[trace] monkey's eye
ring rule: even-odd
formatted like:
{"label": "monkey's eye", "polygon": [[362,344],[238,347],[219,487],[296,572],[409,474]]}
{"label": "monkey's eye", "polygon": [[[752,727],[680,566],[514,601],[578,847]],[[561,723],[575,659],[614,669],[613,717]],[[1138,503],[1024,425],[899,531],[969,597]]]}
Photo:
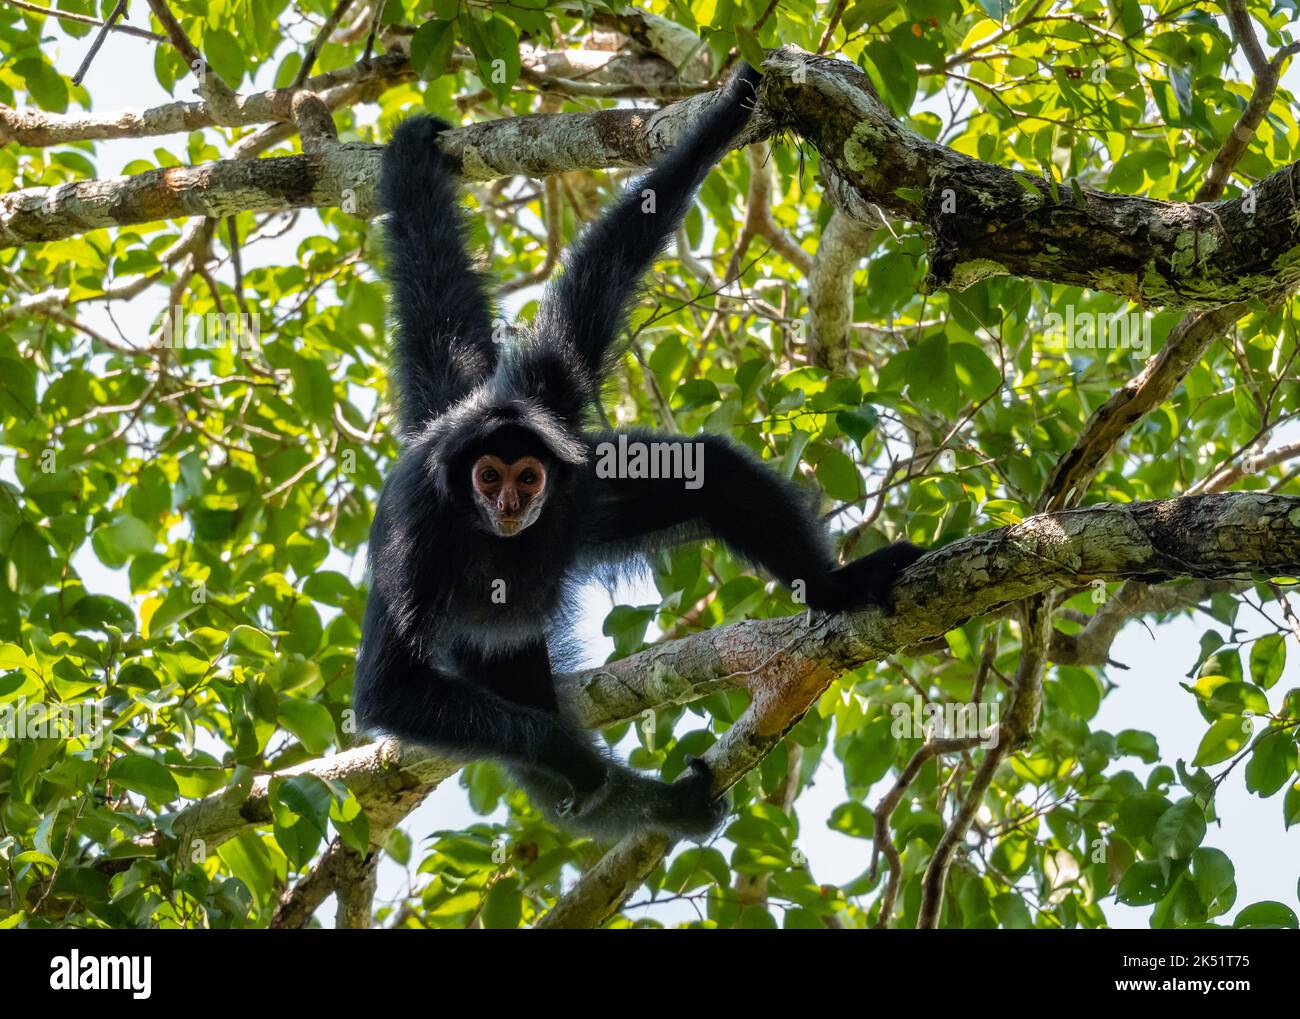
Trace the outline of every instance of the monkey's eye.
{"label": "monkey's eye", "polygon": [[519,483],[526,485],[531,485],[536,483],[538,479],[536,472],[531,469],[527,469],[520,474],[518,478]]}
{"label": "monkey's eye", "polygon": [[499,475],[495,469],[489,467],[483,469],[479,475],[479,480],[485,484],[493,484],[498,481]]}

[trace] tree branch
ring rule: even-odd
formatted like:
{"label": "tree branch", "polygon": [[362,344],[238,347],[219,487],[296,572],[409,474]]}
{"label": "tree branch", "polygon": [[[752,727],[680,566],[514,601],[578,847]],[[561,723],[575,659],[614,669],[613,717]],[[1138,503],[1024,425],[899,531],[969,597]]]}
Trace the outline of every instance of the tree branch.
{"label": "tree branch", "polygon": [[[685,704],[724,688],[744,686],[754,698],[748,711],[707,755],[725,789],[772,748],[838,674],[926,642],[969,619],[1047,590],[1073,587],[1093,577],[1108,580],[1155,575],[1234,579],[1247,572],[1273,576],[1300,574],[1300,497],[1247,493],[1229,493],[1176,500],[1093,506],[1029,518],[1020,523],[970,536],[927,555],[907,572],[896,589],[895,611],[757,620],[700,632],[603,666],[559,677],[559,694],[567,712],[588,728],[599,728],[640,716],[646,709]],[[387,739],[299,765],[276,774],[311,774],[345,783],[367,810],[372,832],[386,832],[463,763]],[[270,820],[269,785],[274,775],[262,774],[246,787],[229,787],[182,808],[172,821],[181,848],[188,851],[198,839],[209,849]],[[166,840],[156,832],[122,845],[100,862],[101,870],[125,870],[133,857],[157,851]]]}
{"label": "tree branch", "polygon": [[[1116,293],[1141,302],[1213,307],[1267,295],[1300,283],[1300,260],[1291,257],[1300,237],[1291,166],[1256,184],[1248,212],[1241,198],[1200,205],[1164,202],[1030,180],[1023,174],[974,160],[921,137],[893,119],[856,65],[786,49],[770,54],[758,113],[737,145],[763,139],[780,128],[795,130],[818,148],[836,201],[848,214],[863,220],[873,205],[927,225],[933,233],[929,285],[962,287],[991,274],[1007,273]],[[359,215],[372,215],[379,146],[340,145],[327,160],[298,156],[151,171],[140,176],[28,189],[0,197],[0,247],[58,239],[93,229],[198,214],[211,216],[341,204],[346,189]],[[440,141],[469,181],[520,174],[539,177],[578,169],[643,166],[672,143],[717,95],[705,92],[651,113],[622,109],[505,118],[446,132]]]}
{"label": "tree branch", "polygon": [[808,300],[811,324],[811,352],[815,363],[831,371],[842,371],[847,367],[853,316],[854,275],[859,264],[870,249],[875,232],[872,227],[850,217],[836,208],[822,233],[808,275]]}
{"label": "tree branch", "polygon": [[[895,614],[885,617],[873,612],[829,619],[826,630],[783,644],[775,634],[763,643],[778,650],[753,665],[731,662],[753,694],[751,705],[706,756],[722,787],[729,786],[762,757],[817,699],[838,673],[923,641],[927,626],[939,633],[994,606],[984,598],[1014,601],[1041,594],[1030,602],[1016,689],[996,746],[990,750],[945,838],[949,846],[932,860],[922,918],[937,919],[947,866],[1002,758],[1029,739],[1037,719],[1051,616],[1051,591],[1087,576],[1176,573],[1197,576],[1230,576],[1260,564],[1249,551],[1265,533],[1282,541],[1285,560],[1265,568],[1293,571],[1300,554],[1300,499],[1266,496],[1258,503],[1243,494],[1117,506],[1105,505],[1030,518],[1019,525],[956,542],[926,557],[909,570],[897,588]],[[617,910],[620,889],[632,889],[666,851],[662,838],[644,835],[623,840],[559,902],[542,926],[596,926]],[[727,628],[718,635],[742,629],[748,633],[790,623],[774,620]],[[606,668],[615,669],[651,653],[647,652]],[[953,580],[962,591],[942,591]],[[1224,541],[1223,558],[1212,549]],[[630,686],[633,677],[624,673],[620,681]],[[666,672],[661,657],[653,668]]]}

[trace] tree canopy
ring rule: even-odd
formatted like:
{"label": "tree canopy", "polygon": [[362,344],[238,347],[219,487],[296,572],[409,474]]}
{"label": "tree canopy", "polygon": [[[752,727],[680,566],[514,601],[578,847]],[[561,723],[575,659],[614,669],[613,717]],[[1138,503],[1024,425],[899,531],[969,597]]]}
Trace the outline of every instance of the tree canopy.
{"label": "tree canopy", "polygon": [[[1300,688],[1291,688],[1300,620],[1288,598],[1300,570],[1300,396],[1294,290],[1300,282],[1299,126],[1287,86],[1295,2],[964,0],[657,0],[647,3],[450,0],[147,0],[124,17],[113,0],[1,1],[0,36],[0,926],[304,927],[333,895],[339,926],[1106,927],[1115,903],[1144,908],[1152,926],[1297,927],[1295,872],[1279,867],[1272,898],[1239,902],[1233,859],[1206,843],[1225,782],[1275,803],[1277,852],[1300,815]],[[403,116],[426,109],[458,125],[441,140],[462,166],[473,244],[504,293],[502,335],[530,317],[566,243],[691,122],[741,59],[765,69],[756,114],[649,278],[598,413],[610,423],[729,435],[816,491],[844,562],[900,537],[934,548],[901,582],[892,610],[819,617],[716,544],[686,545],[654,558],[637,599],[604,616],[611,661],[560,678],[566,707],[666,779],[702,754],[730,788],[734,811],[720,840],[674,847],[651,835],[602,846],[551,826],[493,762],[461,762],[358,733],[349,700],[365,599],[364,550],[378,490],[397,449],[387,366],[386,294],[373,193],[381,147]],[[1115,732],[1096,723],[1105,697],[1135,676],[1111,652],[1127,624],[1154,626],[1168,698],[1191,698],[1205,725],[1194,754],[1161,747],[1142,718]],[[439,783],[458,781],[479,820],[462,830],[416,828],[408,817]],[[857,877],[831,883],[805,848],[826,829],[857,840]],[[96,95],[115,77],[141,86],[134,108],[107,107]],[[1163,622],[1194,617],[1199,649],[1162,639]],[[830,812],[801,806],[814,780],[841,784]]]}

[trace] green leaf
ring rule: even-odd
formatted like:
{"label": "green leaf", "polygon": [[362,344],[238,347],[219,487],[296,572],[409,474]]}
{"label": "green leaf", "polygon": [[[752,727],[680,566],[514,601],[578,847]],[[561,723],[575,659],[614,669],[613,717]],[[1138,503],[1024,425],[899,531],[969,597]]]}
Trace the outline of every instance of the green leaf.
{"label": "green leaf", "polygon": [[513,26],[502,17],[493,17],[487,23],[484,30],[484,37],[489,55],[479,54],[479,72],[485,86],[492,92],[499,102],[505,102],[509,95],[513,84],[519,77],[521,70],[518,36]]}
{"label": "green leaf", "polygon": [[819,483],[828,496],[839,501],[853,501],[860,497],[862,482],[856,466],[848,456],[835,447],[828,447],[821,451],[816,468],[816,476]]}
{"label": "green leaf", "polygon": [[349,789],[341,800],[336,798],[331,804],[329,811],[330,822],[346,844],[363,855],[368,854],[370,845],[368,817],[357,798]]}
{"label": "green leaf", "polygon": [[231,630],[226,643],[226,650],[228,654],[268,659],[275,657],[275,649],[270,637],[261,631],[250,626],[239,624]]}
{"label": "green leaf", "polygon": [[1238,417],[1244,424],[1246,431],[1251,434],[1259,432],[1262,425],[1262,419],[1259,407],[1248,387],[1243,383],[1237,385],[1233,392],[1233,399]]}
{"label": "green leaf", "polygon": [[1294,911],[1283,903],[1275,901],[1261,901],[1245,908],[1237,915],[1233,927],[1240,928],[1297,929],[1300,924]]}
{"label": "green leaf", "polygon": [[894,113],[901,116],[908,112],[918,89],[918,79],[915,64],[891,42],[877,41],[868,44],[861,57],[873,83],[886,99]]}
{"label": "green leaf", "polygon": [[1136,756],[1146,763],[1155,763],[1159,758],[1158,744],[1155,736],[1147,732],[1131,729],[1120,731],[1116,738],[1116,746],[1121,754]]}
{"label": "green leaf", "polygon": [[522,895],[518,880],[509,876],[496,881],[487,894],[481,916],[484,929],[516,929],[522,918]]}
{"label": "green leaf", "polygon": [[917,401],[949,417],[956,415],[958,400],[958,382],[950,352],[949,342],[943,333],[937,332],[931,334],[918,345],[907,372],[909,392]]}
{"label": "green leaf", "polygon": [[325,422],[331,419],[334,402],[333,386],[328,369],[320,360],[312,358],[295,357],[291,369],[294,385],[294,395],[297,403],[315,420]]}
{"label": "green leaf", "polygon": [[278,722],[298,738],[310,753],[319,754],[327,750],[335,740],[334,721],[327,708],[316,702],[290,698],[280,700]]}
{"label": "green leaf", "polygon": [[1118,902],[1134,906],[1149,905],[1159,901],[1164,897],[1168,890],[1162,864],[1153,860],[1142,860],[1131,865],[1120,882],[1116,892]]}
{"label": "green leaf", "polygon": [[1240,751],[1251,737],[1252,729],[1248,720],[1240,716],[1229,715],[1213,723],[1200,743],[1197,753],[1192,763],[1197,767],[1214,764],[1228,759]]}
{"label": "green leaf", "polygon": [[1031,914],[1024,900],[1020,895],[1012,894],[1001,894],[994,897],[992,901],[993,908],[1001,926],[1007,929],[1032,929],[1034,925]]}
{"label": "green leaf", "polygon": [[1122,833],[1132,839],[1149,838],[1153,833],[1159,820],[1171,807],[1170,800],[1158,794],[1144,793],[1125,797],[1120,801],[1117,817],[1117,826]]}
{"label": "green leaf", "polygon": [[154,532],[146,523],[135,517],[123,514],[116,517],[113,522],[98,529],[92,537],[92,546],[102,562],[110,567],[121,567],[132,557],[151,551],[154,545]]}
{"label": "green leaf", "polygon": [[1175,804],[1159,818],[1151,837],[1152,844],[1160,855],[1173,859],[1186,859],[1200,844],[1205,836],[1207,828],[1202,806],[1193,798],[1185,798]]}
{"label": "green leaf", "polygon": [[1192,69],[1184,66],[1169,67],[1169,79],[1179,107],[1185,115],[1190,115],[1192,111]]}
{"label": "green leaf", "polygon": [[321,836],[326,835],[328,815],[335,796],[323,780],[313,775],[298,775],[287,778],[272,780],[271,791],[273,811],[286,812],[304,820]]}
{"label": "green leaf", "polygon": [[68,88],[63,78],[50,64],[40,57],[32,57],[16,61],[12,66],[12,70],[23,79],[25,87],[42,110],[61,113],[66,112],[69,98]]}
{"label": "green leaf", "polygon": [[868,404],[854,410],[837,412],[836,419],[838,427],[857,442],[861,444],[877,426],[879,415],[875,407]]}
{"label": "green leaf", "polygon": [[155,607],[144,629],[144,635],[149,638],[156,638],[174,624],[186,618],[199,610],[204,602],[197,596],[197,590],[184,587],[176,587],[169,591],[163,601]]}
{"label": "green leaf", "polygon": [[336,571],[323,570],[312,573],[303,584],[303,593],[315,601],[331,606],[340,608],[358,597],[358,591],[351,581],[344,575]]}
{"label": "green leaf", "polygon": [[1296,745],[1290,733],[1282,730],[1267,730],[1256,740],[1247,763],[1245,774],[1246,785],[1248,790],[1262,797],[1273,796],[1296,771],[1297,761]]}
{"label": "green leaf", "polygon": [[982,401],[996,391],[1003,381],[1001,373],[992,360],[979,346],[969,343],[951,343],[948,349],[952,362],[954,374],[963,394],[972,401]]}
{"label": "green leaf", "polygon": [[1021,172],[1017,172],[1014,176],[1014,178],[1026,192],[1032,195],[1039,200],[1043,200],[1043,193],[1033,177],[1032,179],[1028,174]]}
{"label": "green leaf", "polygon": [[1296,781],[1288,787],[1283,800],[1283,807],[1284,823],[1287,830],[1292,826],[1300,823],[1300,781]]}
{"label": "green leaf", "polygon": [[433,20],[422,23],[412,37],[410,45],[411,63],[422,79],[431,80],[443,75],[447,69],[451,56],[455,39],[454,22],[447,20]]}
{"label": "green leaf", "polygon": [[1250,655],[1250,671],[1253,682],[1262,689],[1270,689],[1280,677],[1284,669],[1286,658],[1286,647],[1284,637],[1277,633],[1264,635],[1254,643]]}
{"label": "green leaf", "polygon": [[233,34],[226,29],[207,29],[204,35],[203,42],[204,53],[207,61],[226,85],[233,89],[238,89],[245,74],[246,65],[243,50]]}
{"label": "green leaf", "polygon": [[672,404],[675,410],[693,410],[719,402],[722,396],[716,385],[712,381],[705,379],[695,379],[684,383],[678,387],[674,394]]}
{"label": "green leaf", "polygon": [[28,657],[21,647],[14,644],[0,643],[0,670],[18,669],[28,664]]}
{"label": "green leaf", "polygon": [[179,796],[179,790],[175,779],[167,768],[153,759],[133,754],[117,758],[110,766],[107,775],[108,779],[159,804],[171,802]]}
{"label": "green leaf", "polygon": [[1205,906],[1209,916],[1220,915],[1230,909],[1236,897],[1235,872],[1232,862],[1225,853],[1217,849],[1202,846],[1192,853],[1191,864],[1194,885],[1201,901]]}
{"label": "green leaf", "polygon": [[765,52],[759,41],[757,34],[748,26],[737,24],[734,27],[735,36],[746,61],[753,67],[760,67],[765,59]]}
{"label": "green leaf", "polygon": [[1207,708],[1214,712],[1223,714],[1244,715],[1252,714],[1261,715],[1267,714],[1269,709],[1267,697],[1262,691],[1250,684],[1232,681],[1227,676],[1207,675],[1201,677],[1193,688],[1197,696],[1203,700]]}

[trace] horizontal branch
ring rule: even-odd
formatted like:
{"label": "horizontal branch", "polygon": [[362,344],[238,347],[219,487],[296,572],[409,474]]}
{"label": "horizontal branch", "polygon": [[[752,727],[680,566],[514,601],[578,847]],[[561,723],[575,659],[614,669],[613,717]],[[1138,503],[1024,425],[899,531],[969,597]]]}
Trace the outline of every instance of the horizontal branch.
{"label": "horizontal branch", "polygon": [[[919,135],[898,121],[874,94],[867,76],[854,64],[785,48],[768,56],[758,112],[739,144],[761,140],[780,130],[794,131],[818,148],[833,199],[846,214],[870,223],[877,207],[925,225],[933,235],[928,286],[961,288],[989,275],[1010,274],[1119,294],[1140,303],[1217,307],[1300,285],[1300,229],[1292,165],[1258,182],[1245,202],[1242,198],[1198,204],[1164,202],[1049,181],[967,157]],[[152,171],[138,176],[28,189],[0,196],[0,247],[60,239],[89,230],[185,216],[342,205],[360,216],[371,216],[380,146],[348,144],[314,159],[295,156]],[[708,91],[653,112],[619,109],[509,117],[448,131],[441,139],[466,179],[482,181],[519,174],[538,177],[584,169],[644,166],[674,141],[717,96]],[[272,120],[288,118],[282,90],[236,99],[241,118],[252,107],[265,107]],[[182,119],[198,115],[187,106],[167,115]]]}
{"label": "horizontal branch", "polygon": [[768,57],[763,98],[769,114],[814,144],[836,180],[842,206],[852,214],[858,206],[842,199],[844,189],[899,216],[925,224],[932,232],[928,286],[962,288],[991,275],[1011,274],[1118,294],[1144,304],[1216,306],[1260,296],[1300,284],[1300,227],[1293,164],[1256,183],[1249,198],[1191,204],[1112,194],[1068,182],[1058,183],[976,160],[929,140],[897,121],[875,94],[865,73],[848,61],[811,56],[786,47]]}
{"label": "horizontal branch", "polygon": [[[991,608],[1095,578],[1186,575],[1202,577],[1239,576],[1243,571],[1293,575],[1300,570],[1300,498],[1241,494],[1122,505],[1101,505],[1032,517],[1022,523],[968,538],[931,553],[908,570],[895,591],[895,612],[825,617],[810,625],[797,618],[741,624],[715,632],[725,641],[735,640],[745,649],[722,660],[725,673],[693,678],[714,682],[740,679],[753,694],[749,707],[705,756],[722,788],[732,785],[763,758],[816,702],[840,672],[922,643]],[[604,922],[667,850],[661,837],[645,834],[626,837],[580,879],[537,926],[550,927],[594,927]],[[1039,614],[1034,623],[1036,653],[1022,655],[1014,698],[1005,714],[992,766],[1031,736],[1040,704],[1042,669],[1050,615],[1042,599],[1035,599]],[[650,668],[661,680],[676,673],[676,663],[664,659],[671,649],[698,639],[693,637],[666,647]],[[605,667],[612,672],[627,668],[618,681],[632,686],[644,669],[629,671],[644,654]]]}
{"label": "horizontal branch", "polygon": [[[1300,574],[1300,498],[1252,493],[1234,493],[1119,505],[1103,504],[1032,517],[1018,524],[976,534],[932,552],[910,568],[896,589],[893,613],[872,610],[850,615],[796,616],[746,622],[700,632],[606,665],[560,677],[560,695],[568,711],[586,727],[597,728],[638,717],[646,710],[688,703],[722,688],[744,686],[752,695],[751,708],[710,752],[709,759],[724,787],[732,784],[776,744],[830,683],[844,672],[930,640],[976,616],[1044,591],[1073,587],[1090,580],[1189,576],[1210,579]],[[300,765],[283,774],[309,773],[345,782],[370,815],[372,830],[387,830],[460,766],[459,762],[387,740]],[[172,825],[183,847],[200,838],[210,848],[253,827],[270,823],[269,775],[261,775],[249,786],[222,790],[179,811]],[[150,852],[163,842],[154,833],[113,855]],[[108,859],[101,866],[116,870],[130,861]]]}

